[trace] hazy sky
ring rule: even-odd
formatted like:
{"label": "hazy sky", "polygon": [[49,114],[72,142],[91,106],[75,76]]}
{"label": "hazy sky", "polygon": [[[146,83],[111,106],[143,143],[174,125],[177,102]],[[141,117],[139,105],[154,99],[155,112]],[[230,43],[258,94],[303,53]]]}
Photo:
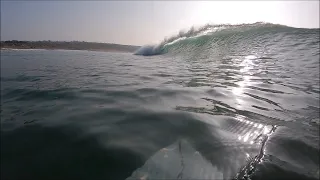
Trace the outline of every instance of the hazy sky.
{"label": "hazy sky", "polygon": [[202,25],[208,23],[220,24],[221,23],[250,23],[261,21],[287,25],[295,27],[315,28],[319,28],[319,1],[252,1],[175,1],[127,1],[114,2],[110,1],[99,1],[95,2],[91,1],[31,1],[1,1],[1,40],[64,40],[69,41],[73,40],[115,43],[141,45],[160,42],[165,36],[174,35],[182,29],[187,29],[194,25]]}

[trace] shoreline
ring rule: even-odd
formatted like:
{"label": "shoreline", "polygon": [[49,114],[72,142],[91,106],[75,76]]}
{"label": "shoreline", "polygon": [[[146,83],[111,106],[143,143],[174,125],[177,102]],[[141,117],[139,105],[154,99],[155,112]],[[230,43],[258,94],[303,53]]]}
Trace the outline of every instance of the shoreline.
{"label": "shoreline", "polygon": [[134,53],[138,48],[139,50],[140,46],[128,45],[114,44],[108,43],[86,42],[73,41],[69,42],[63,41],[21,41],[14,40],[10,41],[1,41],[1,47],[0,45],[1,50],[33,50],[37,49],[48,50],[70,50],[91,51],[110,52],[129,53]]}
{"label": "shoreline", "polygon": [[15,48],[1,47],[1,51],[4,50],[60,50],[77,51],[83,51],[100,52],[109,52],[126,53],[134,53],[130,51],[119,50],[115,50],[99,49],[71,49],[63,48],[65,49],[61,48]]}

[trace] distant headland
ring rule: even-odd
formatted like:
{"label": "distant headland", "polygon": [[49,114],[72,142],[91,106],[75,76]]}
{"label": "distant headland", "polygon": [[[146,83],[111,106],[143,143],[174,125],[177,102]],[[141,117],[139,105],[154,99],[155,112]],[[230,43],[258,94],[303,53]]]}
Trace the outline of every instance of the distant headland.
{"label": "distant headland", "polygon": [[63,41],[22,41],[12,40],[10,41],[1,41],[1,49],[42,49],[53,50],[57,49],[70,50],[81,50],[96,51],[117,52],[135,52],[138,48],[139,50],[140,46],[124,45],[117,44],[103,43],[90,42],[78,41],[73,41],[69,42]]}

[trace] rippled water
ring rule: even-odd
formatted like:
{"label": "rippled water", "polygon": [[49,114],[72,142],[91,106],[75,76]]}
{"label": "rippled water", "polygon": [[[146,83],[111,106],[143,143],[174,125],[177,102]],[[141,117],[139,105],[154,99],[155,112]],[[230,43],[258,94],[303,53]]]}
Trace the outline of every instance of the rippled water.
{"label": "rippled water", "polygon": [[202,48],[195,51],[183,53],[169,53],[157,56],[139,56],[122,53],[53,50],[15,51],[9,50],[1,51],[1,178],[8,179],[177,179],[309,179],[319,179],[319,47],[316,43],[308,49],[298,45],[288,48],[289,44],[268,46],[267,51],[261,51],[263,47],[252,44],[241,50],[242,43],[231,46],[216,46],[214,50]]}

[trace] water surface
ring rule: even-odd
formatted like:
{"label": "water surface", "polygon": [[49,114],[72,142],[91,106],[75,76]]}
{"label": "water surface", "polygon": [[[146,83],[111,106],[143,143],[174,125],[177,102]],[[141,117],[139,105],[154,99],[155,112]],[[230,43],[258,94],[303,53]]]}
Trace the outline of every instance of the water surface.
{"label": "water surface", "polygon": [[[255,29],[249,28],[230,33],[226,31],[179,40],[158,49],[149,50],[146,55],[151,55],[154,50],[161,55],[149,56],[142,56],[124,53],[52,50],[1,50],[1,178],[10,179],[202,179],[319,179],[319,30],[259,26]],[[139,54],[149,47],[144,47]]]}

